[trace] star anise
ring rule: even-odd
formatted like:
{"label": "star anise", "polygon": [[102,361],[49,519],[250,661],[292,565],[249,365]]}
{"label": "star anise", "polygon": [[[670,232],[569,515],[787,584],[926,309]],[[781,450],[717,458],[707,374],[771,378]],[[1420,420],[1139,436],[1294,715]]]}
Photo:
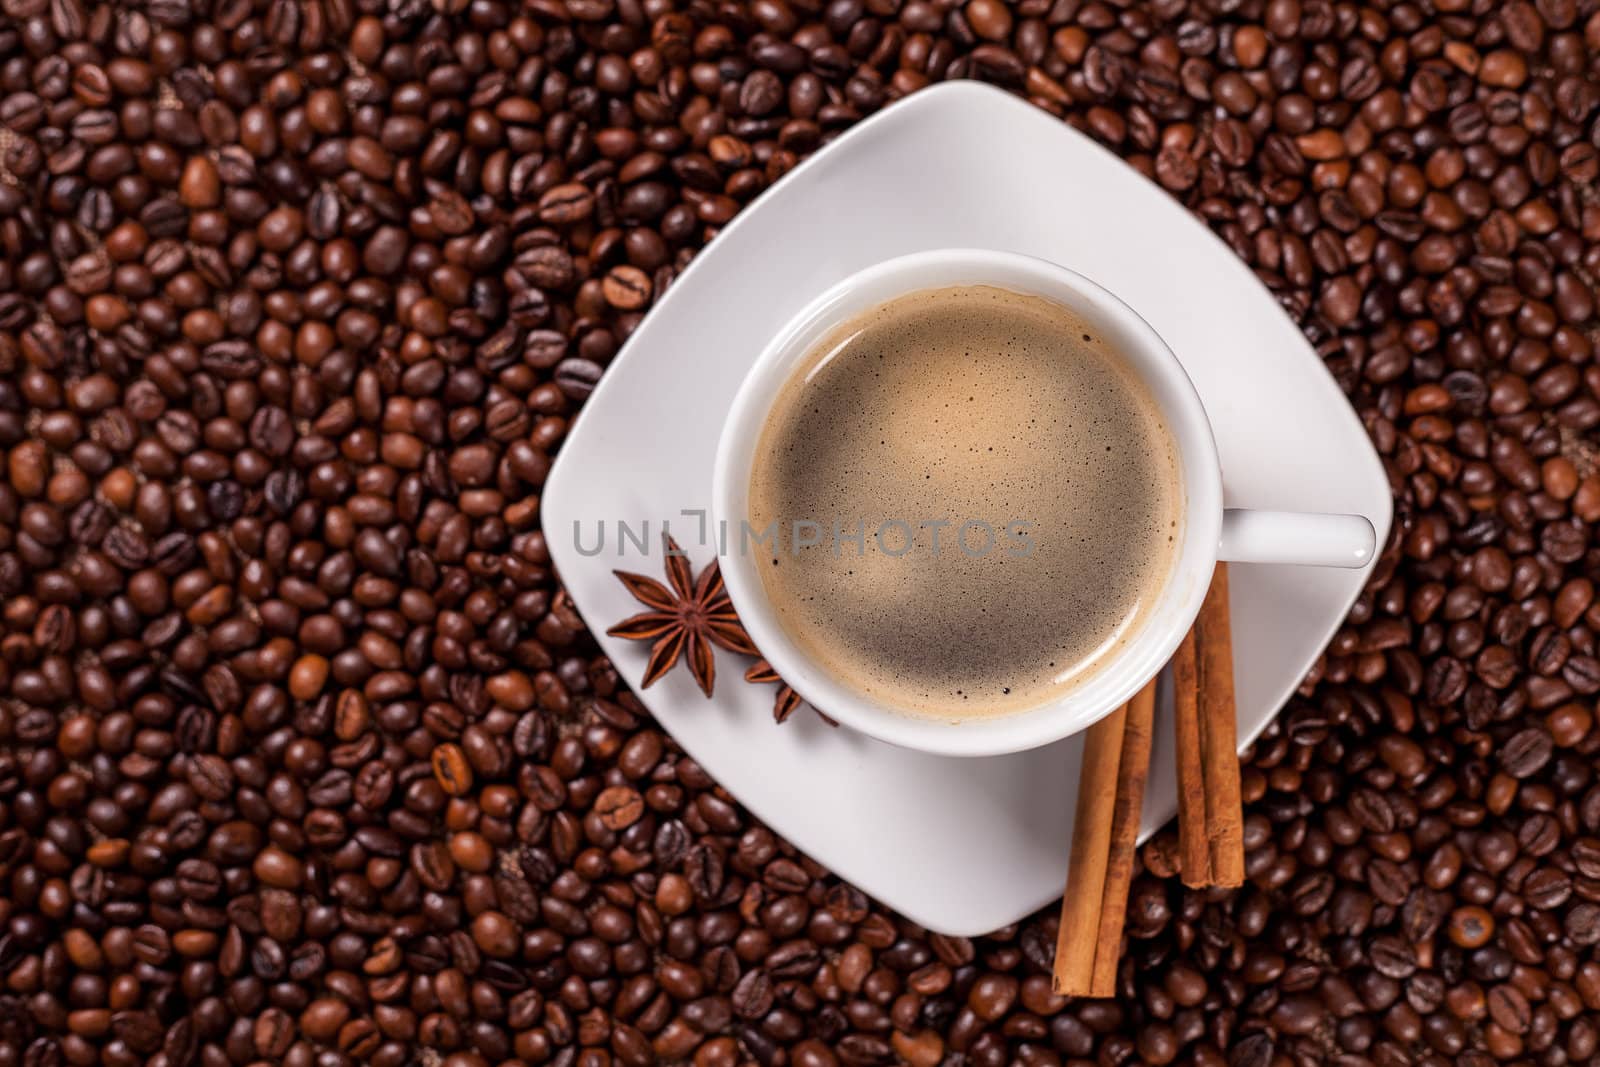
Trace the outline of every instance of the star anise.
{"label": "star anise", "polygon": [[723,584],[718,563],[713,559],[696,580],[686,557],[671,536],[663,534],[666,561],[665,566],[670,588],[649,577],[618,570],[614,572],[633,596],[652,610],[631,617],[608,629],[607,634],[633,640],[654,640],[642,685],[646,689],[684,658],[694,678],[705,695],[711,697],[716,676],[712,644],[743,655],[759,655],[739,621]]}
{"label": "star anise", "polygon": [[782,723],[786,721],[801,702],[797,693],[784,682],[767,660],[761,659],[744,672],[745,681],[756,684],[765,683],[777,683],[778,687],[774,707],[773,715],[775,722]]}
{"label": "star anise", "polygon": [[[802,703],[801,698],[777,673],[768,661],[763,658],[750,667],[744,674],[745,681],[756,684],[765,683],[776,683],[778,687],[774,703],[773,716],[776,723],[784,723]],[[837,722],[814,708],[812,709],[819,717],[830,726],[838,726]]]}

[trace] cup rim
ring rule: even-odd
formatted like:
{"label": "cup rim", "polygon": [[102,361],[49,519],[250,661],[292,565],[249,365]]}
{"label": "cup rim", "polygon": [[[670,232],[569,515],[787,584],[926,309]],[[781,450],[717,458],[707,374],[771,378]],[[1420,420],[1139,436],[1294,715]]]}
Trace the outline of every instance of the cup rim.
{"label": "cup rim", "polygon": [[[1202,403],[1180,362],[1153,327],[1124,302],[1089,278],[1054,262],[1012,252],[969,248],[947,248],[914,253],[879,262],[847,276],[809,302],[774,335],[747,371],[726,417],[715,452],[711,516],[719,533],[718,551],[725,587],[749,636],[775,670],[805,701],[850,728],[898,746],[944,756],[993,756],[1035,748],[1082,731],[1132,697],[1168,661],[1197,614],[1216,562],[1222,514],[1221,478],[1215,443]],[[852,315],[902,294],[966,284],[986,284],[1052,299],[1083,315],[1115,340],[1155,396],[1177,447],[1185,503],[1183,536],[1168,579],[1155,604],[1121,648],[1074,687],[1031,709],[961,720],[914,716],[870,699],[831,675],[828,668],[791,640],[777,618],[753,559],[739,542],[756,442],[782,386],[822,336]]]}

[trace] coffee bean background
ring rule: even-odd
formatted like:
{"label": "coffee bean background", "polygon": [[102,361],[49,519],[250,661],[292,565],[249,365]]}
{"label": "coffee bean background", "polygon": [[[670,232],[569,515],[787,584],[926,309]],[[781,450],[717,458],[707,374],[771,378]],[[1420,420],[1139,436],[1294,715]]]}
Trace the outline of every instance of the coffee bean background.
{"label": "coffee bean background", "polygon": [[[0,1067],[403,1064],[840,1064],[1565,1065],[1600,1056],[1600,601],[1600,448],[1595,286],[1600,273],[1600,6],[1593,0],[1137,0],[138,0],[0,0],[0,975]],[[586,634],[550,567],[538,499],[553,453],[619,346],[694,253],[784,171],[858,119],[931,82],[967,76],[1011,88],[1116,151],[1212,225],[1299,322],[1359,411],[1391,475],[1397,526],[1369,590],[1245,769],[1249,884],[1238,893],[1187,893],[1171,878],[1170,837],[1146,846],[1117,1001],[1070,1003],[1049,994],[1052,913],[975,940],[928,935],[821,870],[752,819],[664,736]]]}

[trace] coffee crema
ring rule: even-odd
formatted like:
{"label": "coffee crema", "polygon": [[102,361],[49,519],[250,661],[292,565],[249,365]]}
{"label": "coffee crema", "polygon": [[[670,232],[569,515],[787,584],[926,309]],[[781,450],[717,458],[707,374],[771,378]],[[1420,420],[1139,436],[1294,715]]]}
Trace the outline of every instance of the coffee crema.
{"label": "coffee crema", "polygon": [[960,720],[1041,706],[1083,680],[1140,625],[1170,575],[1182,532],[1182,491],[1175,443],[1148,388],[1122,356],[1075,313],[1049,300],[985,285],[912,292],[877,307],[836,328],[810,352],[783,387],[759,438],[752,469],[748,518],[753,531],[773,534],[757,548],[764,587],[786,634],[834,677],[878,702],[908,714]]}

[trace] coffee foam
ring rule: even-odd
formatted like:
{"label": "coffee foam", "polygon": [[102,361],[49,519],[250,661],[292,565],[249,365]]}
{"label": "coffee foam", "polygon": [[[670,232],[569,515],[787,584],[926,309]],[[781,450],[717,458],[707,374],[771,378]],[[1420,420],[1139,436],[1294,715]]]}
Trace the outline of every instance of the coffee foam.
{"label": "coffee foam", "polygon": [[[1139,625],[1170,573],[1181,529],[1181,491],[1175,445],[1145,384],[1082,319],[1051,301],[990,287],[975,286],[913,293],[880,306],[835,330],[810,354],[786,385],[758,441],[750,492],[750,524],[783,531],[759,567],[786,634],[849,686],[902,711],[942,718],[967,718],[1037,707],[1080,680]],[[793,549],[793,520],[814,520],[823,534],[821,545]],[[957,543],[964,520],[985,522],[997,535],[988,552],[979,526]],[[940,519],[950,524],[936,533],[921,521]]]}

